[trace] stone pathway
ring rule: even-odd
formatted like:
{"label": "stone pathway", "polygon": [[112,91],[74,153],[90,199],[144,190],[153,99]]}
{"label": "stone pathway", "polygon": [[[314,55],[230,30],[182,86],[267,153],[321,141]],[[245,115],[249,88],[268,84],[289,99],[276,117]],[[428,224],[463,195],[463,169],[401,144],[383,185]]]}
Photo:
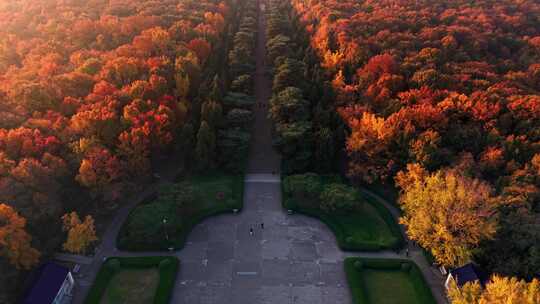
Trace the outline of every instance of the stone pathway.
{"label": "stone pathway", "polygon": [[[115,246],[116,236],[129,211],[144,197],[121,209],[106,232],[99,250],[89,265],[83,265],[73,303],[81,304],[105,256],[119,256],[176,255],[181,261],[171,303],[182,304],[349,304],[352,300],[345,276],[343,264],[344,257],[351,256],[391,258],[404,258],[404,256],[388,251],[373,253],[347,253],[340,250],[331,231],[318,220],[300,215],[287,215],[281,206],[281,189],[279,173],[280,159],[272,146],[272,125],[267,116],[268,101],[271,93],[271,82],[266,74],[265,59],[265,18],[262,12],[259,18],[259,32],[257,45],[256,98],[259,104],[254,111],[255,120],[245,183],[244,208],[240,214],[229,214],[212,217],[197,225],[187,239],[187,244],[181,251],[172,253],[156,252],[131,253],[118,251]],[[420,253],[411,250],[412,259],[419,265],[430,284],[440,304],[446,303],[438,285],[442,285]],[[149,195],[157,185],[144,192]],[[255,232],[251,236],[250,227]]]}

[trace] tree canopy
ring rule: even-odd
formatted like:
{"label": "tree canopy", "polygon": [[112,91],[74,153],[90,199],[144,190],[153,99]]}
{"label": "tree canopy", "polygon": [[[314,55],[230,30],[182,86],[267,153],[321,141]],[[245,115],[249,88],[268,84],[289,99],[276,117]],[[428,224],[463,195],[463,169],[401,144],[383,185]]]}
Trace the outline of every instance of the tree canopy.
{"label": "tree canopy", "polygon": [[406,227],[408,236],[425,248],[429,249],[439,263],[450,266],[460,266],[468,262],[472,258],[473,252],[482,240],[492,238],[495,232],[496,224],[494,216],[496,207],[492,195],[492,189],[487,183],[461,175],[453,170],[442,170],[429,174],[413,166],[409,166],[409,171],[397,174],[397,182],[402,190],[400,204],[404,212],[400,222]]}

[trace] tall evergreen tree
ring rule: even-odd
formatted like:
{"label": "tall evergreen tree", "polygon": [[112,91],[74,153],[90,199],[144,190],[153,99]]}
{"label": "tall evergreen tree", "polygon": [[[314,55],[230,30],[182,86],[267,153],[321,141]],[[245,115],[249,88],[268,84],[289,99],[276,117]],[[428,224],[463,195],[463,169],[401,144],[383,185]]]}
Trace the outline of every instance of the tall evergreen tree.
{"label": "tall evergreen tree", "polygon": [[206,121],[202,121],[197,135],[196,155],[195,155],[197,162],[197,166],[199,170],[204,170],[210,168],[213,164],[213,160],[216,144],[215,132],[209,125]]}

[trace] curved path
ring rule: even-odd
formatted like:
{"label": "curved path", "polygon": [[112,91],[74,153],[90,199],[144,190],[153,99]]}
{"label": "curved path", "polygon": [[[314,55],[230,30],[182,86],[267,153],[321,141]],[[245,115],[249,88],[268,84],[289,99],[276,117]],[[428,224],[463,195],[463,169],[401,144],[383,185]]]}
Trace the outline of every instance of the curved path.
{"label": "curved path", "polygon": [[[343,267],[344,257],[351,256],[394,258],[406,258],[391,251],[372,253],[347,253],[340,250],[333,234],[324,224],[315,219],[299,215],[287,215],[281,206],[281,193],[279,173],[280,159],[272,146],[272,125],[266,115],[271,86],[264,60],[266,56],[265,17],[261,10],[259,20],[259,33],[257,45],[256,95],[257,103],[254,112],[255,119],[244,196],[244,208],[241,213],[217,216],[206,220],[195,227],[189,236],[185,247],[181,251],[172,253],[154,252],[135,253],[118,251],[115,246],[116,235],[129,212],[140,200],[135,200],[120,210],[108,228],[98,251],[89,265],[83,265],[74,298],[74,303],[82,303],[90,285],[98,270],[104,257],[119,256],[175,255],[182,260],[171,303],[180,304],[301,304],[348,304],[352,302]],[[410,248],[411,257],[421,268],[439,303],[445,303],[440,279],[426,262],[420,251]],[[373,194],[375,198],[381,201],[397,216],[399,212],[385,201]],[[159,185],[155,185],[144,193],[149,194]],[[250,235],[249,228],[254,228],[254,234]]]}

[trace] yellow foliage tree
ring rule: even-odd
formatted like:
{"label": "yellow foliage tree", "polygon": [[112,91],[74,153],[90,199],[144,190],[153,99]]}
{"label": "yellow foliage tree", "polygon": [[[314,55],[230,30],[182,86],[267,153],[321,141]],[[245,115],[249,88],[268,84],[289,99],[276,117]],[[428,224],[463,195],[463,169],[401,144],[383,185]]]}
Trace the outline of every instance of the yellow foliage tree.
{"label": "yellow foliage tree", "polygon": [[0,256],[3,256],[7,258],[11,264],[15,265],[18,269],[22,268],[29,269],[34,265],[38,263],[40,254],[37,250],[31,247],[31,237],[25,230],[26,220],[21,216],[11,207],[5,204],[0,204]]}
{"label": "yellow foliage tree", "polygon": [[540,280],[534,279],[528,283],[523,280],[519,280],[514,277],[502,277],[495,274],[487,284],[483,290],[478,282],[471,282],[467,283],[460,288],[452,281],[448,292],[448,296],[452,304],[536,304],[540,303]]}
{"label": "yellow foliage tree", "polygon": [[176,73],[175,76],[176,89],[176,93],[181,99],[185,99],[189,93],[190,85],[190,80],[188,75],[184,73]]}
{"label": "yellow foliage tree", "polygon": [[63,245],[64,249],[72,253],[84,253],[90,244],[98,240],[97,239],[94,224],[94,219],[89,215],[85,217],[84,221],[81,221],[78,214],[76,212],[73,212],[66,214],[62,217],[63,223],[63,229],[68,232],[67,240]]}
{"label": "yellow foliage tree", "polygon": [[458,266],[470,260],[473,249],[483,240],[491,238],[496,230],[496,222],[494,217],[496,205],[491,195],[492,190],[488,184],[479,180],[463,176],[452,170],[439,171],[430,175],[423,171],[417,166],[409,166],[408,171],[398,174],[396,181],[402,190],[400,201],[404,214],[399,221],[406,226],[408,236],[424,247],[430,250],[439,263],[449,266]]}
{"label": "yellow foliage tree", "polygon": [[494,276],[491,281],[487,284],[485,290],[483,291],[479,304],[493,304],[497,303],[506,304],[524,304],[523,298],[524,294],[524,289],[527,284],[525,281],[520,281],[514,277],[508,278],[506,277]]}
{"label": "yellow foliage tree", "polygon": [[334,52],[327,50],[323,55],[323,61],[322,65],[323,67],[328,69],[334,71],[340,67],[341,67],[343,62],[345,58],[344,54],[340,51],[339,50]]}
{"label": "yellow foliage tree", "polygon": [[448,298],[452,304],[479,304],[480,299],[482,294],[482,288],[479,282],[477,281],[467,283],[460,288],[459,288],[454,280],[450,280],[450,286],[448,290]]}
{"label": "yellow foliage tree", "polygon": [[528,304],[540,303],[540,280],[538,279],[534,279],[529,283],[528,282],[527,287],[525,293],[525,303]]}

